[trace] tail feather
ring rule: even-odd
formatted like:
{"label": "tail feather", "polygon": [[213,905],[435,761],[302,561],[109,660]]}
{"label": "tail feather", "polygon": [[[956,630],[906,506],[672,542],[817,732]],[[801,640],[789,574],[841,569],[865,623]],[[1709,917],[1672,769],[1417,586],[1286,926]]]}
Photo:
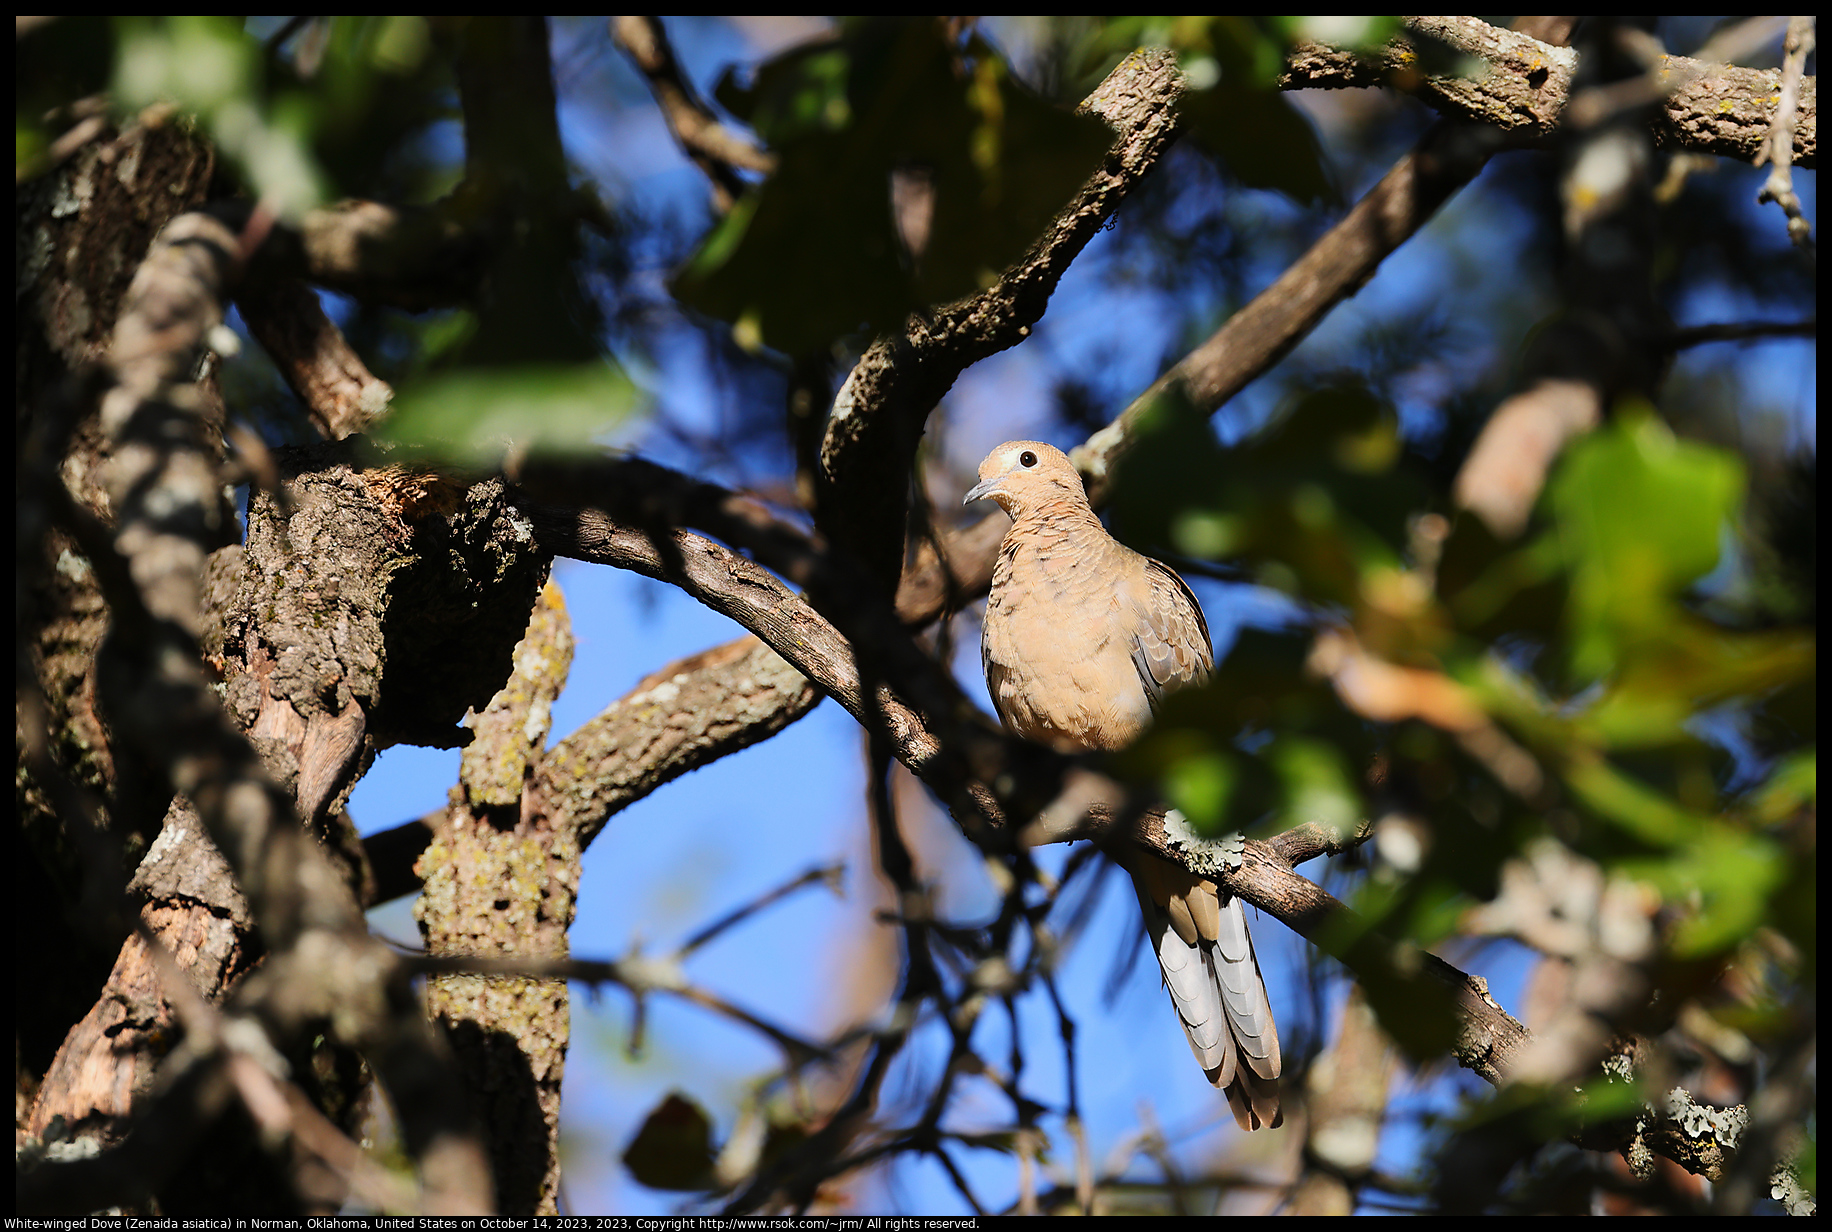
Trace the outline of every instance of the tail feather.
{"label": "tail feather", "polygon": [[[1162,866],[1136,868],[1132,880],[1166,987],[1193,1052],[1212,1084],[1224,1089],[1235,1119],[1246,1130],[1282,1124],[1277,1081],[1282,1065],[1275,1025],[1239,899],[1221,899],[1212,882],[1202,882],[1150,855],[1137,858]],[[1193,910],[1173,914],[1172,905],[1183,899],[1195,904]]]}
{"label": "tail feather", "polygon": [[1219,907],[1220,931],[1216,942],[1217,968],[1222,990],[1222,1001],[1232,1029],[1253,1071],[1261,1078],[1276,1079],[1283,1069],[1275,1023],[1246,922],[1243,904],[1231,896]]}

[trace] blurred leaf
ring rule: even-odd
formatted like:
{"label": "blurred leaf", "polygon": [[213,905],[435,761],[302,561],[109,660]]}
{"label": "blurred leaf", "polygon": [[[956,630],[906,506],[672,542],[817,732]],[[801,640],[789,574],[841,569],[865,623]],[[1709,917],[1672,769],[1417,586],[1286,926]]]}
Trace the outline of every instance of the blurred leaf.
{"label": "blurred leaf", "polygon": [[1337,747],[1329,742],[1294,736],[1275,739],[1264,754],[1280,780],[1284,799],[1283,810],[1289,825],[1316,822],[1343,832],[1351,831],[1364,815],[1365,807],[1351,771]]}
{"label": "blurred leaf", "polygon": [[1371,50],[1403,34],[1404,28],[1400,17],[1392,15],[1376,15],[1324,16],[1307,15],[1268,18],[1269,22],[1283,35],[1288,44],[1300,41],[1314,41],[1345,50]]}
{"label": "blurred leaf", "polygon": [[1430,503],[1400,448],[1396,416],[1388,405],[1359,387],[1331,387],[1305,392],[1265,429],[1230,449],[1222,449],[1201,414],[1175,386],[1161,394],[1136,425],[1133,444],[1117,463],[1113,501],[1115,525],[1122,538],[1147,548],[1163,544],[1188,557],[1240,559],[1255,569],[1259,581],[1315,600],[1355,607],[1364,599],[1364,578],[1370,570],[1398,568],[1405,557],[1408,517]]}
{"label": "blurred leaf", "polygon": [[713,1187],[715,1154],[710,1117],[696,1104],[678,1093],[671,1093],[649,1113],[633,1141],[623,1154],[623,1162],[634,1179],[648,1188],[666,1191],[703,1191]]}
{"label": "blurred leaf", "polygon": [[1247,187],[1277,191],[1304,205],[1333,204],[1340,200],[1325,164],[1323,150],[1309,119],[1280,92],[1224,84],[1186,94],[1180,109],[1191,127],[1194,138],[1223,162],[1231,174]]}
{"label": "blurred leaf", "polygon": [[[976,38],[957,51],[934,19],[873,19],[848,22],[838,43],[797,49],[764,66],[750,90],[723,82],[719,99],[755,126],[780,157],[777,171],[715,229],[674,281],[677,297],[702,313],[745,326],[743,340],[795,354],[818,350],[863,328],[878,332],[899,326],[910,313],[981,290],[1015,261],[1098,165],[1112,139],[1104,122],[1054,109],[1019,84],[995,49]],[[901,175],[921,184],[921,228],[900,230],[893,204],[893,177]],[[908,241],[915,234],[926,237],[918,252]]]}
{"label": "blurred leaf", "polygon": [[1210,838],[1245,829],[1266,815],[1275,803],[1274,783],[1263,764],[1257,759],[1228,749],[1194,753],[1171,762],[1163,776],[1164,794],[1171,804],[1182,811],[1196,832]]}
{"label": "blurred leaf", "polygon": [[1540,639],[1553,637],[1560,628],[1566,608],[1568,579],[1558,541],[1545,536],[1519,548],[1507,548],[1493,536],[1483,519],[1466,512],[1457,516],[1442,552],[1437,577],[1438,590],[1460,629],[1486,641],[1503,637]]}
{"label": "blurred leaf", "polygon": [[1742,832],[1721,819],[1685,810],[1669,797],[1599,758],[1580,758],[1567,771],[1566,780],[1581,803],[1659,853],[1613,860],[1615,869],[1656,886],[1669,904],[1682,913],[1668,942],[1673,953],[1681,957],[1701,957],[1731,950],[1767,919],[1770,901],[1788,873],[1782,849],[1766,836]]}
{"label": "blurred leaf", "polygon": [[1784,821],[1804,809],[1816,807],[1816,750],[1804,750],[1784,760],[1755,794],[1755,816],[1766,825]]}
{"label": "blurred leaf", "polygon": [[1161,751],[1146,747],[1143,754],[1164,759],[1142,763],[1155,774],[1166,761],[1201,747],[1235,747],[1236,740],[1249,744],[1271,732],[1321,736],[1346,753],[1362,743],[1357,734],[1365,726],[1346,716],[1327,684],[1313,677],[1303,668],[1310,644],[1309,630],[1278,631],[1246,627],[1206,687],[1178,691],[1166,698],[1149,736],[1170,742]]}
{"label": "blurred leaf", "polygon": [[1662,639],[1674,617],[1674,602],[1683,590],[1716,567],[1725,537],[1743,495],[1744,473],[1741,462],[1724,451],[1674,438],[1669,429],[1649,413],[1621,415],[1609,426],[1571,445],[1552,477],[1546,494],[1572,575],[1570,622],[1572,667],[1581,680],[1601,678],[1645,642]]}
{"label": "blurred leaf", "polygon": [[1707,819],[1687,812],[1671,799],[1598,755],[1578,755],[1566,767],[1565,780],[1579,800],[1594,813],[1610,821],[1642,843],[1656,848],[1674,848],[1701,839],[1708,824]]}
{"label": "blurred leaf", "polygon": [[1615,675],[1595,702],[1580,714],[1577,728],[1595,743],[1621,748],[1661,744],[1690,739],[1687,726],[1695,716],[1733,698],[1757,696],[1812,676],[1816,662],[1816,639],[1809,630],[1780,630],[1763,633],[1745,633],[1720,629],[1683,611],[1673,613],[1660,643],[1646,644],[1625,655]]}
{"label": "blurred leaf", "polygon": [[[1371,754],[1364,726],[1346,715],[1326,685],[1303,670],[1309,636],[1244,629],[1225,663],[1204,688],[1178,691],[1167,698],[1152,728],[1135,745],[1113,757],[1114,770],[1138,783],[1154,782],[1165,798],[1183,812],[1197,832],[1212,836],[1237,830],[1262,833],[1314,821],[1352,827],[1364,813],[1353,766]],[[1266,732],[1281,733],[1267,742]]]}
{"label": "blurred leaf", "polygon": [[41,152],[73,123],[70,105],[108,90],[117,52],[115,23],[107,16],[63,15],[52,21],[20,26],[16,32],[15,77],[16,132],[16,171],[29,175],[40,173],[48,165],[32,156],[32,151]]}
{"label": "blurred leaf", "polygon": [[[1696,896],[1696,909],[1685,914],[1678,922],[1669,940],[1670,951],[1681,959],[1717,955],[1733,949],[1768,920],[1771,901],[1786,875],[1783,851],[1768,839],[1716,828],[1709,836],[1691,846],[1666,869],[1649,868],[1649,879],[1667,891],[1671,900],[1683,904]],[[1633,871],[1633,861],[1622,866]]]}
{"label": "blurred leaf", "polygon": [[23,179],[47,157],[51,140],[41,125],[27,120],[25,116],[17,116],[16,121],[16,182]]}
{"label": "blurred leaf", "polygon": [[[440,120],[457,118],[458,108],[449,57],[435,53],[429,19],[416,15],[338,16],[313,19],[322,24],[322,54],[282,60],[290,92],[310,98],[317,109],[313,148],[340,195],[381,196],[404,203],[427,203],[448,192],[462,171],[462,163],[437,157],[435,143],[425,140],[429,128]],[[318,33],[309,28],[296,37],[294,46]]]}
{"label": "blurred leaf", "polygon": [[854,56],[846,45],[824,43],[795,49],[760,67],[751,86],[740,86],[733,70],[728,69],[714,89],[718,102],[775,147],[783,146],[813,133],[839,131],[851,123],[853,115],[847,92]]}
{"label": "blurred leaf", "polygon": [[454,370],[418,380],[399,389],[379,437],[450,463],[491,465],[513,446],[535,453],[579,454],[601,451],[604,434],[629,419],[637,405],[637,393],[627,377],[613,366],[600,362],[577,365],[532,365],[504,368]]}
{"label": "blurred leaf", "polygon": [[[1312,35],[1296,26],[1297,19],[1231,16],[1137,16],[1109,19],[1090,49],[1097,62],[1110,67],[1122,54],[1138,46],[1167,46],[1177,52],[1188,88],[1178,108],[1196,141],[1218,157],[1241,184],[1280,192],[1305,205],[1339,201],[1311,120],[1277,89],[1293,40]],[[1340,32],[1350,44],[1361,38],[1384,42],[1390,19],[1344,19]]]}
{"label": "blurred leaf", "polygon": [[1377,931],[1384,914],[1371,898],[1394,893],[1396,886],[1363,882],[1354,904],[1360,913],[1334,913],[1312,939],[1322,948],[1351,968],[1382,1027],[1407,1056],[1419,1063],[1441,1058],[1455,1042],[1457,1017],[1454,994],[1445,983],[1422,969],[1420,951],[1404,943],[1397,944]]}
{"label": "blurred leaf", "polygon": [[266,91],[263,48],[243,30],[240,18],[217,16],[173,16],[162,18],[131,17],[118,19],[119,52],[111,90],[118,105],[135,110],[165,102],[197,118],[219,150],[240,167],[255,195],[290,222],[326,200],[327,190],[311,145],[320,105],[308,96],[289,92],[275,96]]}
{"label": "blurred leaf", "polygon": [[1581,1132],[1584,1128],[1645,1114],[1650,1095],[1637,1082],[1617,1080],[1607,1076],[1593,1079],[1575,1088],[1542,1086],[1527,1082],[1510,1083],[1495,1091],[1491,1097],[1466,1104],[1457,1120],[1459,1133],[1479,1132],[1489,1137],[1517,1135],[1523,1144],[1565,1140]]}

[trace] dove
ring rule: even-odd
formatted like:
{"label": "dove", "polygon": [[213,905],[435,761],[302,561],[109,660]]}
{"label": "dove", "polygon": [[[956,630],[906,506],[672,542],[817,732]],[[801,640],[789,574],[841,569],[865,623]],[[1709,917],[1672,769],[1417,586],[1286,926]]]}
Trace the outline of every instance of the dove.
{"label": "dove", "polygon": [[[1004,726],[1018,735],[1063,752],[1120,749],[1142,734],[1166,693],[1205,682],[1213,668],[1213,651],[1205,619],[1193,594],[1174,570],[1115,541],[1092,511],[1079,473],[1064,453],[1043,442],[1011,440],[989,453],[963,503],[992,499],[1013,519],[999,549],[983,623],[982,660],[991,699]],[[1276,1028],[1241,903],[1214,883],[1140,848],[1116,855],[1131,876],[1163,979],[1192,1050],[1211,1083],[1224,1090],[1237,1124],[1248,1130],[1282,1124],[1278,1085],[1282,1065]]]}

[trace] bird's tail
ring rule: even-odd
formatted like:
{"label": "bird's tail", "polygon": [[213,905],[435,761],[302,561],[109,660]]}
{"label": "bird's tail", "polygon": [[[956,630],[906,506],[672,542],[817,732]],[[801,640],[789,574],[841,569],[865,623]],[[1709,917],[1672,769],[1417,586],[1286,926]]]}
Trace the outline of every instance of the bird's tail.
{"label": "bird's tail", "polygon": [[1220,892],[1216,884],[1146,852],[1132,852],[1127,861],[1164,982],[1192,1049],[1212,1084],[1224,1090],[1237,1122],[1245,1131],[1282,1124],[1278,1085],[1282,1064],[1276,1028],[1240,901]]}

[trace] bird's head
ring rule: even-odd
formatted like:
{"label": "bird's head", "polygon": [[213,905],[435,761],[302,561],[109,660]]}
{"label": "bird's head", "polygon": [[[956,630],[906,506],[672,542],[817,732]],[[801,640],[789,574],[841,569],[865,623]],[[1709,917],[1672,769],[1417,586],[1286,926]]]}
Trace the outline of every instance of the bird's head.
{"label": "bird's head", "polygon": [[978,472],[980,482],[965,495],[963,504],[990,498],[1015,520],[1026,511],[1059,504],[1065,500],[1086,505],[1085,489],[1080,475],[1065,453],[1041,441],[1010,441],[995,448],[982,463]]}

